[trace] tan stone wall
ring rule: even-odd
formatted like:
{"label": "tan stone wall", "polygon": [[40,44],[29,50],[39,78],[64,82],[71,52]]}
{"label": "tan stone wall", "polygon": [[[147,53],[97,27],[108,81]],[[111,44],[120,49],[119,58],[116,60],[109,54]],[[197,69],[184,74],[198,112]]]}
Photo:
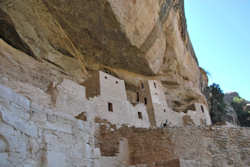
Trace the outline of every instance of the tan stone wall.
{"label": "tan stone wall", "polygon": [[167,112],[171,111],[167,104],[164,93],[163,88],[160,82],[155,80],[150,80],[148,81],[147,82],[148,86],[150,95],[152,102],[153,110],[156,123],[156,126],[159,127],[163,126],[167,119],[169,119],[168,116]]}
{"label": "tan stone wall", "polygon": [[[141,103],[146,105],[147,109],[148,116],[150,121],[151,126],[156,126],[156,123],[154,110],[152,98],[150,91],[150,87],[148,83],[148,81],[141,81],[140,84],[140,86],[137,92],[138,94],[139,92],[139,103]],[[146,104],[144,103],[148,103]]]}
{"label": "tan stone wall", "polygon": [[100,95],[100,79],[99,72],[94,72],[91,77],[86,80],[83,84],[87,89],[86,90],[86,96],[87,98],[91,98],[92,96],[92,98]]}
{"label": "tan stone wall", "polygon": [[196,111],[201,112],[199,113],[203,113],[203,119],[205,119],[206,126],[207,125],[212,125],[211,116],[210,118],[209,110],[206,105],[197,103],[195,103]]}
{"label": "tan stone wall", "polygon": [[166,100],[163,87],[162,86],[161,82],[154,80],[149,80],[148,83],[149,88],[152,100],[152,103],[163,104],[161,105],[167,106]]}
{"label": "tan stone wall", "polygon": [[196,103],[195,106],[195,111],[193,111],[189,110],[187,113],[188,117],[189,115],[190,117],[194,123],[194,125],[203,126],[208,126],[212,124],[211,121],[210,115],[208,110],[206,106],[205,105]]}
{"label": "tan stone wall", "polygon": [[[98,140],[101,144],[101,152],[106,155],[109,151],[116,150],[118,151],[118,146],[114,147],[107,144],[110,142],[116,143],[121,138],[127,138],[129,150],[129,159],[130,165],[139,166],[144,164],[147,167],[156,167],[154,166],[164,167],[168,164],[177,165],[178,163],[180,167],[198,167],[203,166],[208,167],[241,166],[241,167],[250,165],[250,160],[247,155],[250,153],[249,142],[249,129],[239,128],[229,128],[217,127],[207,128],[187,127],[156,129],[144,129],[128,128],[124,127],[111,132],[110,133],[108,127],[103,126],[99,135]],[[176,163],[169,163],[174,161]]]}

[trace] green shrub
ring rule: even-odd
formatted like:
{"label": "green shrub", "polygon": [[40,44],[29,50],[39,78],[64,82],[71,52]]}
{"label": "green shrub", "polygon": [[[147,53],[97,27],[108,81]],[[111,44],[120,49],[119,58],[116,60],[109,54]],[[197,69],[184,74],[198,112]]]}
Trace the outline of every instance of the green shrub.
{"label": "green shrub", "polygon": [[233,102],[231,104],[237,114],[239,122],[240,122],[240,126],[246,127],[250,127],[250,113],[246,111],[244,111],[244,107],[246,104],[245,100],[239,97],[234,97]]}
{"label": "green shrub", "polygon": [[226,106],[224,102],[224,94],[219,85],[214,83],[213,84],[206,88],[205,94],[208,101],[209,106],[210,110],[211,119],[213,124],[220,122],[224,121],[222,120],[223,118],[226,114],[225,108]]}

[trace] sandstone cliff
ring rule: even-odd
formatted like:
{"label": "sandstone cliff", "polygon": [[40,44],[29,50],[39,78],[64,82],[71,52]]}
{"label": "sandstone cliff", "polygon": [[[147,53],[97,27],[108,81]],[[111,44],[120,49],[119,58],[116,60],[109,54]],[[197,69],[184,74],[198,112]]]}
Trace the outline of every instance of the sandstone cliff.
{"label": "sandstone cliff", "polygon": [[236,92],[231,92],[229,93],[225,93],[224,100],[224,101],[226,105],[226,115],[224,119],[226,121],[231,123],[235,125],[241,126],[245,126],[249,127],[250,125],[250,114],[248,114],[250,111],[250,102],[240,97],[238,93]]}
{"label": "sandstone cliff", "polygon": [[[153,79],[160,80],[163,84],[165,88],[165,92],[169,105],[176,111],[186,111],[193,102],[200,102],[206,105],[206,101],[201,92],[201,88],[204,87],[204,74],[200,69],[187,32],[184,10],[184,4],[183,0],[147,0],[143,1],[135,0],[122,0],[118,1],[112,0],[80,0],[66,1],[52,0],[48,1],[36,0],[6,0],[0,2],[0,37],[14,47],[30,56],[30,60],[20,58],[17,63],[39,79],[38,83],[34,77],[30,82],[40,86],[44,89],[49,86],[50,82],[56,78],[61,77],[63,78],[68,77],[73,79],[80,83],[84,81],[93,71],[100,70],[106,70],[126,81],[127,88],[131,90],[128,94],[133,94],[133,90],[139,84],[138,80]],[[36,65],[36,69],[39,65],[39,70],[30,72],[28,69],[32,60]],[[16,77],[21,79],[29,77],[29,75],[19,74],[16,68]],[[53,71],[54,79],[51,76],[50,71]],[[23,67],[22,63],[27,64],[28,67]],[[8,66],[4,62],[1,67]],[[2,72],[9,68],[1,68]],[[43,84],[39,83],[41,79]]]}

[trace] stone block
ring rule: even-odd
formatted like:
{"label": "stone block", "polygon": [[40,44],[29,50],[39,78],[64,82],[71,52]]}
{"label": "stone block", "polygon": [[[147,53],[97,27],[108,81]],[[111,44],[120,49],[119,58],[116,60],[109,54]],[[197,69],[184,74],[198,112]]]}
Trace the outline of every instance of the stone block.
{"label": "stone block", "polygon": [[70,80],[66,79],[64,79],[62,83],[58,86],[59,94],[61,93],[74,95],[75,98],[80,99],[85,99],[86,97],[86,91],[85,87],[78,84]]}
{"label": "stone block", "polygon": [[61,122],[57,122],[53,123],[46,122],[46,125],[43,127],[47,129],[56,131],[66,133],[72,134],[72,126],[69,124],[65,124]]}
{"label": "stone block", "polygon": [[10,165],[8,161],[8,153],[0,153],[0,167],[10,167]]}
{"label": "stone block", "polygon": [[47,114],[47,121],[53,123],[57,121],[57,116],[53,114]]}
{"label": "stone block", "polygon": [[200,165],[197,161],[193,160],[188,160],[180,159],[180,167],[200,167]]}
{"label": "stone block", "polygon": [[30,101],[26,98],[23,96],[16,93],[12,90],[9,88],[2,85],[0,85],[0,97],[1,97],[14,103],[23,107],[24,109],[29,110],[30,108]]}
{"label": "stone block", "polygon": [[2,112],[2,118],[4,122],[14,127],[24,133],[28,135],[33,137],[37,137],[38,133],[38,129],[37,128],[33,122],[24,120],[18,117],[14,114],[6,110],[1,110]]}
{"label": "stone block", "polygon": [[65,154],[57,152],[49,151],[47,155],[48,165],[48,167],[66,167],[66,161],[65,163],[66,159]]}

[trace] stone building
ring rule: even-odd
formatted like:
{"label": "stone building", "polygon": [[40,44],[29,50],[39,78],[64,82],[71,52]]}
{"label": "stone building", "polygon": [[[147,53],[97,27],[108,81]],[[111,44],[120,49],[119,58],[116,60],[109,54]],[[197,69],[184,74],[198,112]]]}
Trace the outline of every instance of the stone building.
{"label": "stone building", "polygon": [[87,88],[86,91],[86,95],[88,99],[92,97],[92,98],[98,96],[105,96],[108,98],[123,100],[127,100],[125,85],[124,81],[117,78],[109,74],[99,71],[100,72],[96,72],[86,81],[85,81],[83,85]]}
{"label": "stone building", "polygon": [[87,112],[91,114],[95,113],[95,117],[102,118],[100,119],[105,119],[117,125],[121,125],[125,124],[129,126],[144,127],[149,127],[150,125],[149,121],[146,107],[142,104],[138,104],[134,106],[127,100],[126,90],[124,81],[117,78],[109,74],[99,71],[94,74],[83,84],[86,88],[86,95],[89,101],[89,108]]}
{"label": "stone building", "polygon": [[[230,163],[236,166],[249,166],[249,156],[250,150],[248,146],[250,130],[246,128],[241,128],[205,127],[201,128],[195,127],[168,127],[164,129],[156,128],[152,129],[136,127],[147,127],[140,124],[136,115],[136,108],[131,107],[132,110],[126,112],[136,119],[127,120],[123,117],[117,117],[107,120],[116,125],[118,125],[120,119],[124,123],[129,122],[129,126],[134,126],[137,128],[113,126],[104,122],[99,123],[91,119],[92,113],[94,117],[100,112],[105,113],[107,112],[93,110],[100,100],[99,96],[89,100],[85,100],[85,88],[70,80],[65,80],[56,87],[58,92],[55,107],[49,99],[50,95],[40,89],[28,84],[15,83],[15,89],[4,86],[0,84],[0,166],[3,167],[67,167],[71,166],[80,167],[84,166],[89,167],[111,167],[118,166],[123,167],[150,166],[153,164],[159,166],[168,166],[173,165],[181,167],[193,166],[195,167],[202,166],[213,167],[225,166]],[[87,119],[85,120],[74,117],[82,111],[86,111]],[[17,93],[20,89],[24,92],[31,92],[24,95]],[[197,104],[196,109],[203,113],[201,106]],[[146,110],[145,105],[140,103],[140,106]],[[229,155],[229,159],[220,157],[228,157],[228,152],[233,153]],[[107,113],[116,114],[116,110]],[[228,144],[224,145],[229,141],[236,141]],[[56,105],[64,105],[61,108]],[[170,111],[165,113],[172,113],[171,109]]]}
{"label": "stone building", "polygon": [[139,103],[143,103],[146,105],[148,114],[149,115],[149,119],[152,126],[156,126],[158,127],[163,123],[161,122],[166,122],[167,118],[167,112],[169,109],[167,104],[162,86],[160,82],[155,80],[150,80],[146,81],[142,81],[140,84],[140,87],[136,93],[137,95],[137,102]]}
{"label": "stone building", "polygon": [[211,122],[208,110],[203,104],[195,104],[192,110],[187,111],[187,113],[179,113],[174,111],[169,108],[165,99],[165,95],[162,86],[160,82],[155,80],[142,81],[136,93],[135,103],[131,104],[128,100],[124,81],[117,78],[109,74],[100,71],[93,74],[87,81],[83,83],[84,86],[79,85],[69,80],[65,80],[57,86],[57,93],[56,104],[57,110],[67,113],[75,117],[83,116],[87,119],[94,119],[98,118],[106,120],[113,124],[120,126],[125,125],[129,126],[142,127],[146,128],[151,127],[178,126],[191,125],[197,126],[202,125],[210,125]]}
{"label": "stone building", "polygon": [[201,125],[211,125],[211,121],[208,109],[205,105],[196,103],[197,104],[193,104],[193,110],[188,110],[187,113],[179,113],[174,111],[169,108],[165,98],[165,96],[161,82],[154,80],[146,80],[148,81],[143,81],[141,82],[137,92],[136,93],[136,98],[138,103],[143,103],[146,105],[149,118],[151,125],[151,126],[162,127],[166,126],[167,125],[178,126],[182,126],[187,124],[187,118],[186,120],[187,117],[190,123],[188,123],[188,124],[200,126]]}
{"label": "stone building", "polygon": [[208,126],[212,124],[208,108],[204,105],[203,104],[195,103],[194,106],[195,111],[194,109],[194,111],[190,110],[187,112],[187,114],[192,120],[195,126],[196,125],[204,125]]}

